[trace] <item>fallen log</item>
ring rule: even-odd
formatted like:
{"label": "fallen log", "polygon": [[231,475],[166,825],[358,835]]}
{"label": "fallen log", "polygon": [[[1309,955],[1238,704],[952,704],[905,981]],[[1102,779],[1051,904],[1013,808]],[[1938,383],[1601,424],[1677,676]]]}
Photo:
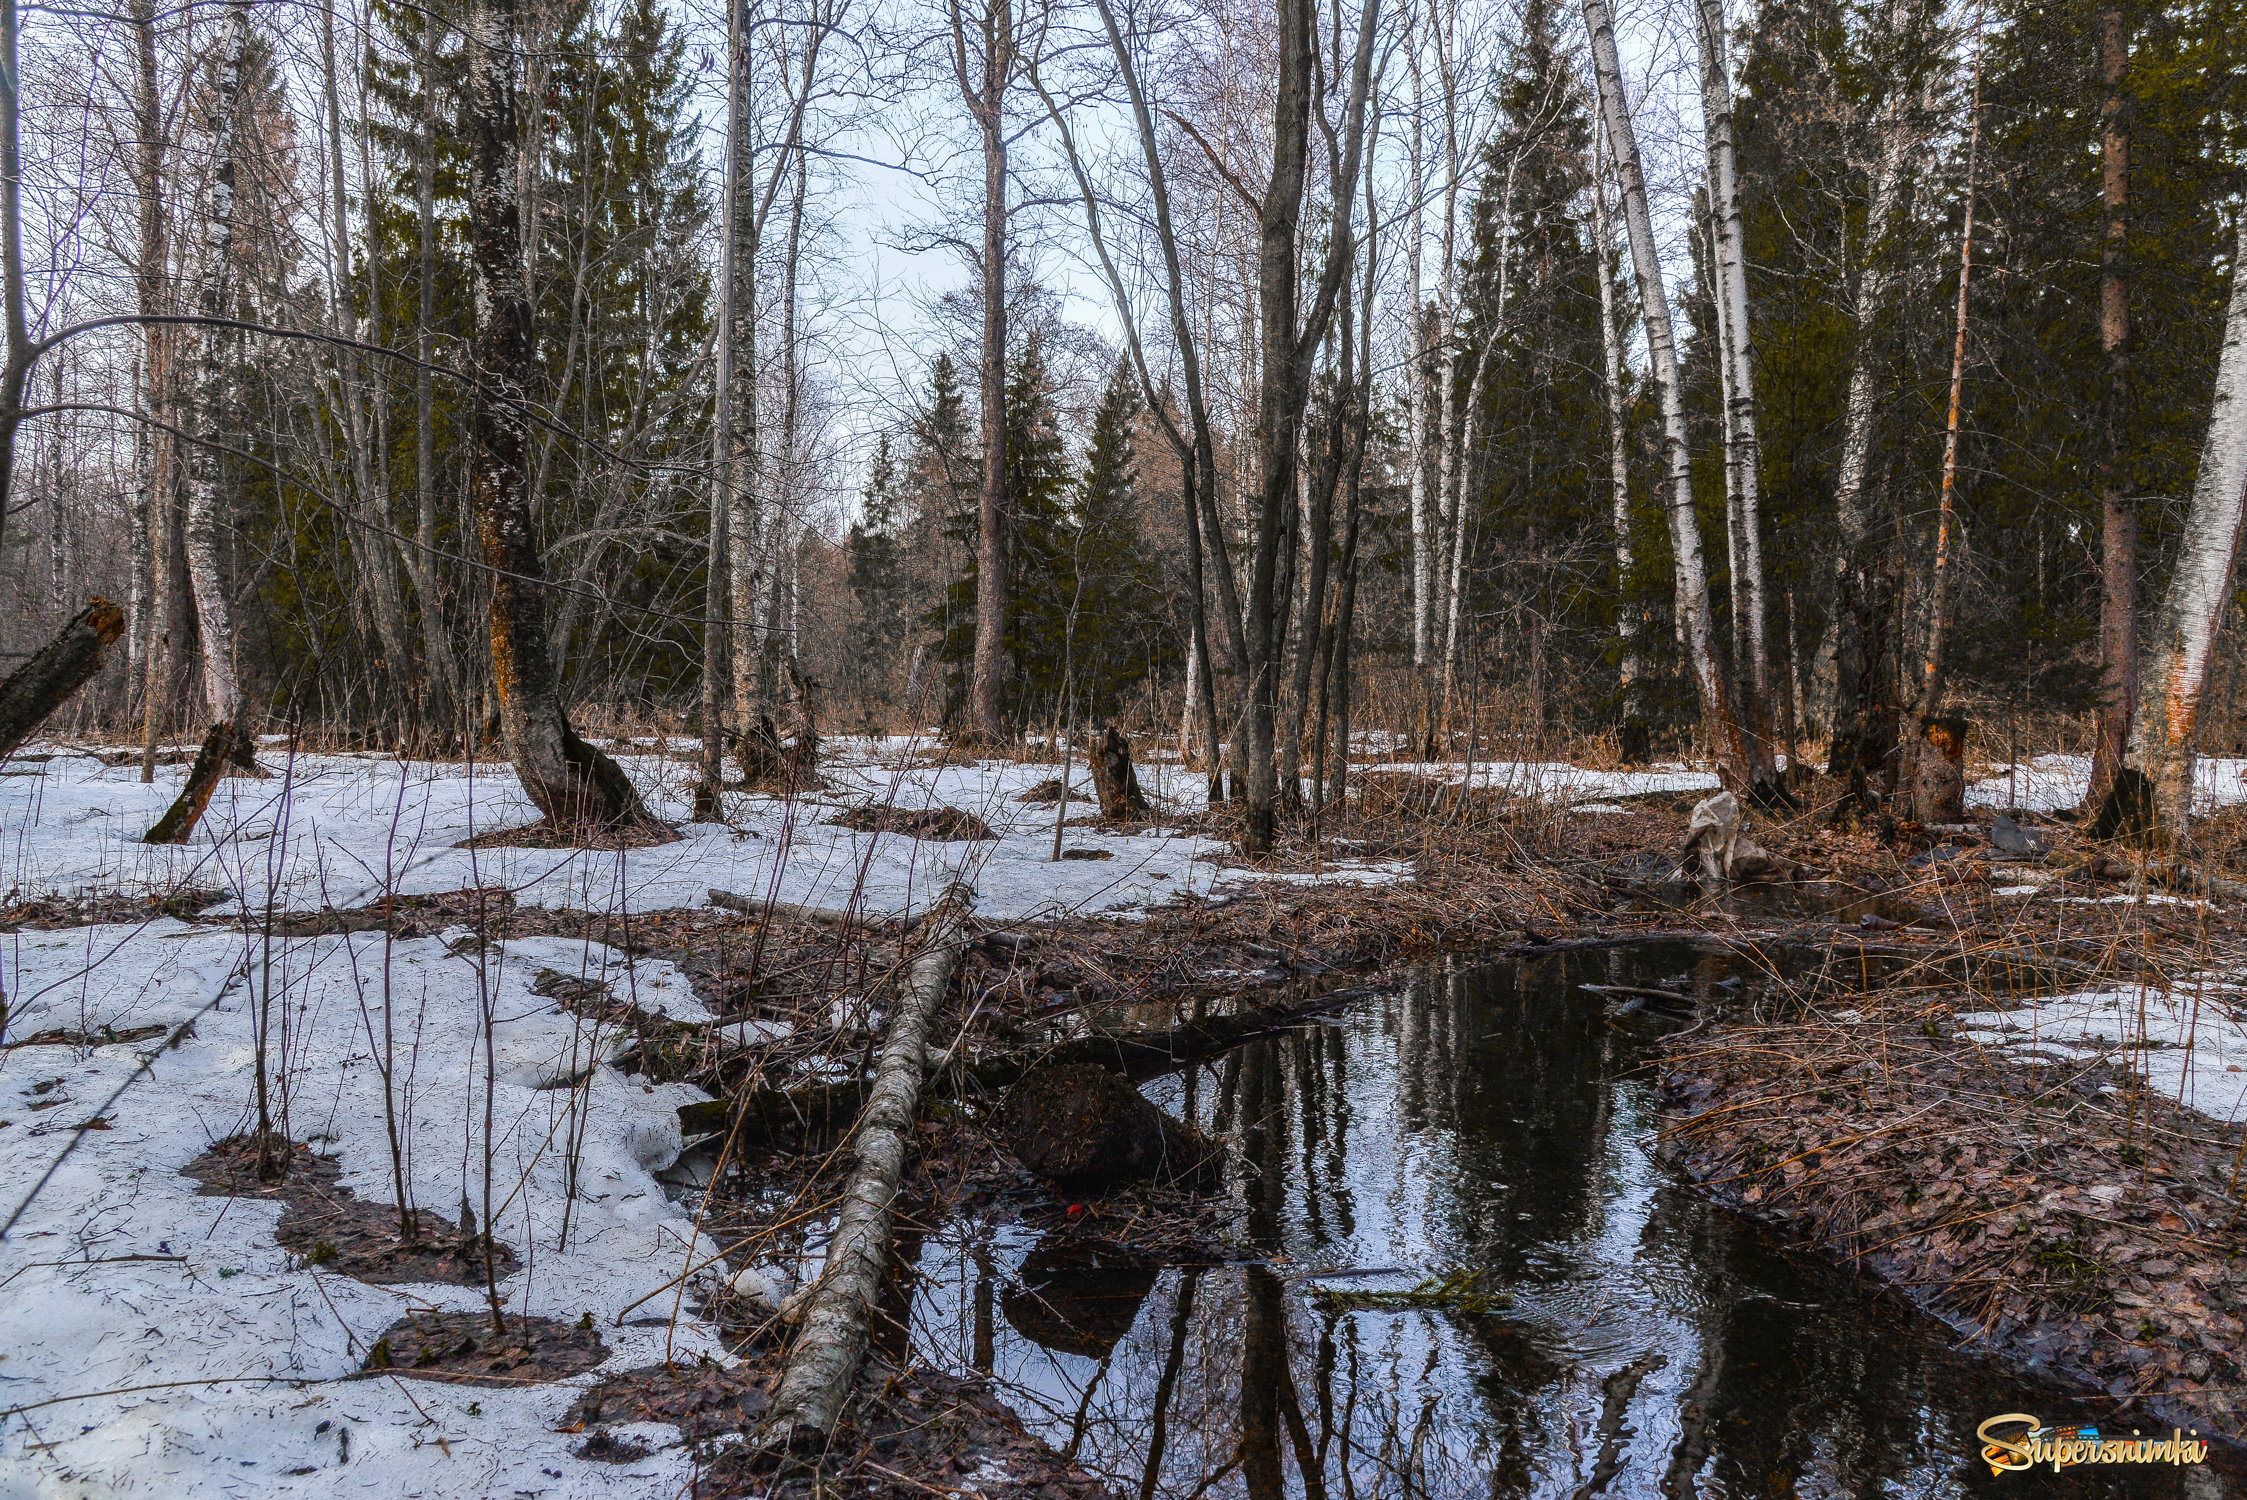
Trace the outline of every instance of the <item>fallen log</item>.
{"label": "fallen log", "polygon": [[801,1296],[801,1321],[772,1395],[772,1405],[759,1439],[763,1445],[792,1448],[822,1445],[832,1433],[867,1346],[871,1310],[879,1298],[891,1251],[891,1211],[913,1133],[924,1073],[928,1030],[958,971],[964,941],[956,926],[958,915],[945,916],[931,943],[912,963],[902,992],[887,1021],[878,1067],[857,1129],[856,1156],[821,1275]]}
{"label": "fallen log", "polygon": [[123,633],[125,613],[113,602],[97,596],[62,628],[56,637],[0,683],[0,759],[13,752],[57,709],[102,668],[106,648]]}
{"label": "fallen log", "polygon": [[[897,919],[867,912],[818,907],[779,901],[768,902],[717,888],[708,888],[707,897],[712,907],[761,918],[831,924],[857,923],[866,926],[889,923]],[[903,929],[909,931],[923,919],[917,914],[904,918]]]}
{"label": "fallen log", "polygon": [[[1007,1053],[955,1068],[943,1085],[957,1093],[998,1094],[1038,1067],[1091,1064],[1138,1083],[1207,1060],[1258,1037],[1271,1034],[1374,993],[1358,988],[1328,991],[1305,1002],[1204,1019],[1169,1029],[1083,1036],[1038,1051]],[[730,1133],[737,1146],[799,1147],[826,1133],[849,1127],[869,1092],[858,1080],[840,1080],[787,1089],[763,1087],[678,1107],[682,1130],[688,1138]],[[707,1067],[689,1080],[716,1091],[725,1080]]]}

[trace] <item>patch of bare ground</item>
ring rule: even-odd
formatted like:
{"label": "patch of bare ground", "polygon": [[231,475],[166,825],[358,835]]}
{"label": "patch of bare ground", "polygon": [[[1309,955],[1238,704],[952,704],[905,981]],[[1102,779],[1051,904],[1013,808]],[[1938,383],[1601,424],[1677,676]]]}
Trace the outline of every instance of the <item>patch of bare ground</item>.
{"label": "patch of bare ground", "polygon": [[1992,1055],[1955,1034],[1953,1013],[1987,1008],[1988,1000],[1919,990],[1836,998],[1777,1016],[1741,1019],[1674,1044],[1662,1083],[1674,1114],[1666,1148],[1678,1167],[1721,1202],[1782,1228],[1896,1286],[1978,1343],[2169,1421],[2234,1434],[2247,1407],[2247,1258],[2240,1253],[2242,1130],[2181,1109],[2106,1062],[2028,1067]]}
{"label": "patch of bare ground", "polygon": [[0,903],[0,932],[57,930],[92,925],[138,923],[165,916],[189,921],[206,909],[228,899],[227,891],[187,886],[167,893],[138,895],[112,894],[70,896],[48,895]]}
{"label": "patch of bare ground", "polygon": [[576,1324],[515,1313],[506,1314],[503,1327],[495,1328],[489,1312],[444,1312],[416,1311],[399,1320],[378,1337],[363,1368],[366,1374],[382,1373],[463,1385],[506,1387],[559,1381],[593,1368],[607,1358],[607,1351],[588,1314]]}
{"label": "patch of bare ground", "polygon": [[486,1277],[488,1248],[493,1275],[504,1277],[513,1271],[516,1257],[508,1246],[464,1230],[460,1224],[428,1209],[417,1209],[404,1224],[397,1206],[365,1202],[339,1183],[341,1167],[335,1158],[318,1155],[305,1143],[275,1142],[269,1152],[269,1175],[261,1176],[257,1142],[248,1135],[221,1140],[180,1170],[201,1185],[201,1194],[280,1201],[284,1208],[276,1231],[276,1242],[311,1265],[374,1284],[440,1283],[481,1284]]}

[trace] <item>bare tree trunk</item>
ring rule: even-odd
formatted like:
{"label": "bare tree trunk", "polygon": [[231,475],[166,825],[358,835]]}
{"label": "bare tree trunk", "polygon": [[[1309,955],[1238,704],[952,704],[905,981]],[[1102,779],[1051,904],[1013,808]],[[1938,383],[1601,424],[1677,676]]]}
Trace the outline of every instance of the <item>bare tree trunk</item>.
{"label": "bare tree trunk", "polygon": [[[1869,526],[1864,500],[1876,423],[1875,365],[1879,355],[1878,329],[1894,290],[1897,247],[1909,199],[1906,171],[1915,132],[1909,109],[1910,83],[1898,72],[1878,117],[1879,151],[1862,248],[1855,302],[1856,340],[1846,399],[1842,442],[1836,470],[1836,533],[1832,603],[1812,666],[1811,712],[1825,724],[1829,740],[1837,744],[1860,726],[1842,724],[1857,717],[1855,683],[1862,675],[1864,586],[1862,551]],[[1894,0],[1889,9],[1890,27],[1900,33],[1911,18],[1911,0]]]}
{"label": "bare tree trunk", "polygon": [[[185,553],[201,642],[206,704],[214,721],[232,723],[240,701],[229,596],[220,568],[219,533],[228,498],[226,459],[218,448],[229,445],[232,403],[226,374],[232,340],[215,326],[202,328],[191,423],[198,440],[189,456],[189,484],[186,506]],[[205,212],[205,254],[198,308],[203,318],[220,319],[230,315],[229,289],[234,251],[233,220],[240,162],[238,149],[241,73],[249,42],[249,11],[245,0],[229,0],[218,50],[212,145],[214,166]]]}
{"label": "bare tree trunk", "polygon": [[734,721],[745,780],[755,784],[768,779],[774,770],[769,758],[772,736],[763,731],[761,596],[764,570],[759,552],[765,528],[761,512],[763,464],[758,381],[759,313],[756,276],[763,220],[755,179],[754,76],[746,0],[728,0],[735,9],[729,90],[731,200],[727,209],[730,323],[721,330],[721,340],[729,346],[727,392],[720,411],[730,455],[723,472],[728,490],[728,577]]}
{"label": "bare tree trunk", "polygon": [[739,278],[736,265],[745,168],[743,141],[746,50],[739,0],[728,0],[726,137],[721,196],[721,233],[713,387],[712,445],[704,609],[703,679],[701,688],[702,758],[692,813],[697,821],[721,821],[726,731],[724,709],[734,647],[728,620],[729,552],[734,460],[733,371]]}
{"label": "bare tree trunk", "polygon": [[1007,148],[1005,132],[1005,93],[1016,65],[1011,0],[991,0],[981,22],[981,78],[971,80],[967,20],[952,0],[951,17],[956,82],[980,132],[984,166],[983,234],[980,260],[982,279],[982,326],[979,366],[982,475],[978,511],[976,625],[968,708],[971,736],[990,746],[1004,741],[1003,688],[1007,667],[1004,633],[1008,602],[1005,554],[1008,498],[1005,471],[1007,316]]}
{"label": "bare tree trunk", "polygon": [[1413,109],[1409,135],[1410,189],[1410,248],[1407,260],[1409,306],[1407,328],[1409,364],[1407,369],[1410,521],[1412,544],[1412,661],[1420,685],[1416,739],[1423,744],[1432,729],[1427,720],[1425,678],[1432,666],[1435,571],[1427,489],[1427,456],[1426,321],[1422,285],[1424,175],[1422,125],[1424,106],[1415,11],[1407,15],[1407,50],[1411,75]]}
{"label": "bare tree trunk", "polygon": [[445,618],[437,554],[437,473],[432,386],[435,345],[437,90],[433,84],[438,44],[436,11],[423,12],[421,62],[425,91],[417,167],[418,301],[416,320],[415,427],[416,536],[415,583],[420,609],[423,662],[424,724],[450,726],[463,704],[460,672]]}
{"label": "bare tree trunk", "polygon": [[[376,444],[369,441],[368,416],[362,400],[358,352],[347,345],[336,350],[338,403],[342,408],[352,476],[363,526],[354,538],[352,552],[368,596],[391,681],[399,690],[397,708],[404,709],[404,677],[412,662],[383,475]],[[334,0],[326,0],[321,12],[321,56],[323,97],[327,118],[327,159],[333,279],[332,321],[339,335],[355,343],[358,337],[344,153],[344,123],[336,59]]]}
{"label": "bare tree trunk", "polygon": [[15,437],[21,423],[25,388],[33,358],[25,311],[25,285],[21,223],[20,74],[18,60],[18,13],[16,0],[0,0],[0,301],[5,303],[6,359],[0,370],[0,538],[4,538],[5,518],[16,502],[13,481]]}
{"label": "bare tree trunk", "polygon": [[[160,393],[166,388],[165,351],[170,341],[168,328],[144,323],[135,367],[138,404],[145,420],[135,432],[135,489],[133,501],[133,574],[129,602],[129,683],[153,691],[149,665],[159,632],[160,590],[155,561],[162,551],[155,543],[162,510],[157,488],[161,480],[157,431],[152,423],[160,419]],[[136,66],[134,102],[137,230],[136,303],[139,313],[150,318],[162,313],[167,250],[164,208],[164,180],[167,133],[163,116],[156,48],[154,0],[133,0],[131,10]]]}
{"label": "bare tree trunk", "polygon": [[1647,337],[1650,369],[1663,414],[1665,457],[1671,494],[1669,509],[1680,616],[1689,667],[1694,676],[1711,752],[1725,785],[1741,794],[1760,793],[1715,653],[1700,529],[1694,510],[1685,424],[1667,296],[1654,239],[1637,142],[1623,92],[1619,60],[1607,0],[1583,0],[1600,102],[1614,159]]}
{"label": "bare tree trunk", "polygon": [[1760,462],[1753,367],[1751,317],[1745,266],[1745,235],[1734,143],[1732,99],[1723,0],[1695,0],[1701,53],[1703,106],[1711,171],[1712,287],[1720,312],[1720,362],[1725,378],[1728,492],[1736,498],[1738,543],[1735,566],[1744,613],[1747,695],[1742,706],[1755,773],[1761,778],[1773,774],[1766,592],[1760,542]]}
{"label": "bare tree trunk", "polygon": [[1980,63],[1977,57],[1963,203],[1959,279],[1954,328],[1953,362],[1949,390],[1945,447],[1939,493],[1938,524],[1929,595],[1925,649],[1916,708],[1922,718],[1938,713],[1942,696],[1954,521],[1954,498],[1957,478],[1975,213],[1979,133]]}
{"label": "bare tree trunk", "polygon": [[2188,836],[2195,728],[2230,588],[2247,504],[2247,220],[2241,222],[2225,331],[2213,403],[2179,555],[2143,662],[2129,744],[2135,772],[2147,779],[2164,834],[2179,843]]}
{"label": "bare tree trunk", "polygon": [[1317,15],[1314,0],[1281,0],[1271,175],[1259,207],[1257,276],[1262,373],[1257,430],[1259,482],[1247,618],[1248,699],[1245,727],[1243,853],[1264,853],[1273,846],[1278,808],[1274,747],[1279,663],[1277,574],[1287,510],[1295,488],[1299,440],[1313,358],[1328,326],[1355,248],[1352,229],[1379,0],[1364,0],[1348,105],[1348,144],[1334,174],[1330,236],[1312,307],[1299,319],[1299,229],[1308,168]]}
{"label": "bare tree trunk", "polygon": [[558,691],[545,623],[542,567],[527,495],[525,394],[532,369],[533,327],[519,196],[522,141],[517,121],[515,0],[471,0],[468,21],[469,204],[472,226],[472,291],[477,314],[472,368],[484,391],[477,405],[470,485],[491,580],[490,626],[493,664],[507,746],[524,789],[557,832],[579,837],[599,832],[644,837],[666,835],[615,762],[583,741],[567,722]]}
{"label": "bare tree trunk", "polygon": [[1616,309],[1610,256],[1612,242],[1606,184],[1600,158],[1606,155],[1605,125],[1601,125],[1591,190],[1609,432],[1611,508],[1616,566],[1616,624],[1620,653],[1619,671],[1623,714],[1622,746],[1626,762],[1645,760],[1647,733],[1639,689],[1640,663],[1637,651],[1637,615],[1629,595],[1633,558],[1630,523],[1627,418],[1623,389],[1623,339]]}
{"label": "bare tree trunk", "polygon": [[2127,275],[2130,124],[2124,90],[2130,50],[2118,2],[2104,7],[2099,15],[2102,95],[2103,202],[2107,216],[2101,248],[2100,340],[2106,375],[2099,416],[2102,535],[2101,604],[2099,628],[2102,690],[2091,778],[2084,805],[2088,809],[2104,802],[2124,761],[2138,680],[2136,597],[2139,505],[2127,464],[2129,297]]}

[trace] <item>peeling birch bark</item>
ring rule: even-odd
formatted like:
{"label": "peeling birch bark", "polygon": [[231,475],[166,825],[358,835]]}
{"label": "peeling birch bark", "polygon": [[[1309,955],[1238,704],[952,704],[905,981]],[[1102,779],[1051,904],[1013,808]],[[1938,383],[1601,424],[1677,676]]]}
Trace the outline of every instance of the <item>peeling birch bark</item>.
{"label": "peeling birch bark", "polygon": [[821,1275],[803,1295],[798,1332],[774,1389],[772,1405],[760,1441],[772,1447],[816,1446],[831,1436],[867,1348],[871,1312],[880,1296],[891,1254],[892,1206],[907,1159],[924,1078],[929,1027],[950,989],[964,945],[954,916],[945,919],[910,968],[903,990],[887,1021],[877,1072],[856,1130],[856,1158]]}
{"label": "peeling birch bark", "polygon": [[2213,403],[2177,564],[2144,656],[2130,738],[2130,762],[2152,783],[2156,806],[2167,833],[2180,840],[2187,832],[2194,751],[2193,737],[2225,606],[2247,507],[2247,271],[2247,220],[2241,221],[2233,281]]}

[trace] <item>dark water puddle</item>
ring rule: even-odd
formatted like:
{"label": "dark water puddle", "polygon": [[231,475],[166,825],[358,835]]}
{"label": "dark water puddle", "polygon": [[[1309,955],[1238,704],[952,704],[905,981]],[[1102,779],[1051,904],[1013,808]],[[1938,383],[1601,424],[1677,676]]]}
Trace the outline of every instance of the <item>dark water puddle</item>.
{"label": "dark water puddle", "polygon": [[[1582,983],[1707,986],[1757,975],[1681,943],[1426,972],[1404,993],[1366,1002],[1329,1024],[1245,1045],[1214,1065],[1147,1086],[1150,1096],[1231,1143],[1227,1182],[1260,1265],[1160,1266],[1058,1251],[997,1217],[949,1224],[921,1243],[912,1332],[919,1357],[954,1372],[984,1371],[1033,1428],[1129,1496],[1748,1496],[2155,1495],[2210,1500],[2235,1486],[2212,1473],[2084,1468],[1993,1477],[1975,1458],[1974,1428],[1987,1417],[2024,1411],[2061,1424],[2108,1421],[2109,1404],[2076,1400],[1949,1351],[1943,1331],[1900,1301],[1776,1241],[1683,1188],[1654,1158],[1659,1119],[1651,1063],[1675,1016],[1580,990]],[[1401,1292],[1449,1273],[1474,1296],[1409,1308],[1334,1292]]]}

